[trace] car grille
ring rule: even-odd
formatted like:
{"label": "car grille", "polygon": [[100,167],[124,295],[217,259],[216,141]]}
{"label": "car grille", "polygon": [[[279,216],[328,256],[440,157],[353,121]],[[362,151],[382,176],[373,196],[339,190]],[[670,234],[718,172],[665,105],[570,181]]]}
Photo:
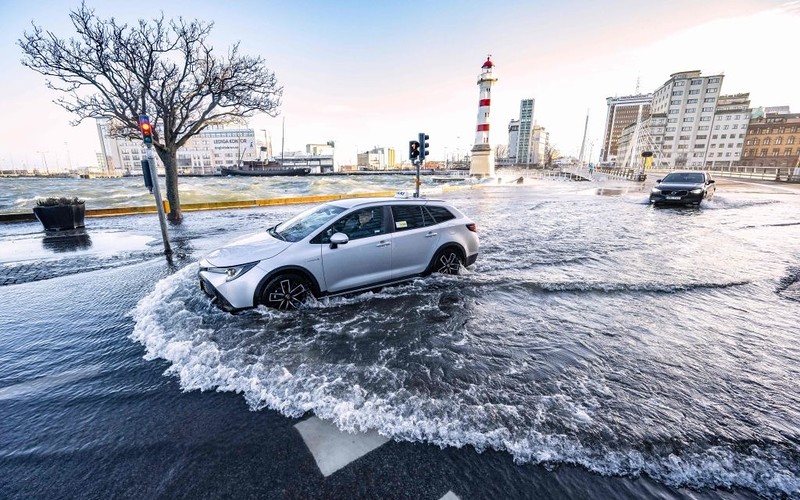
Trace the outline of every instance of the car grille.
{"label": "car grille", "polygon": [[662,190],[662,194],[668,196],[685,196],[689,193],[688,192],[687,190]]}

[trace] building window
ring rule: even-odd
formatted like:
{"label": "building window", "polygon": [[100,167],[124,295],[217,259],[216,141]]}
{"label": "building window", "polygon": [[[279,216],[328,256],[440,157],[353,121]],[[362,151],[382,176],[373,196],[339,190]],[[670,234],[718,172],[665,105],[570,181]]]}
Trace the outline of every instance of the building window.
{"label": "building window", "polygon": [[671,114],[678,114],[680,110],[678,109],[670,109],[668,113]]}
{"label": "building window", "polygon": [[696,108],[687,108],[686,111],[686,113],[694,113],[696,112]]}
{"label": "building window", "polygon": [[694,121],[694,117],[684,117],[683,120],[683,122],[687,123],[688,122],[692,122]]}
{"label": "building window", "polygon": [[764,138],[762,142],[762,145],[769,145],[770,143],[770,138],[768,137],[766,138]]}
{"label": "building window", "polygon": [[670,103],[670,105],[679,105],[681,104],[681,100],[671,100]]}
{"label": "building window", "polygon": [[686,127],[682,127],[681,130],[683,132],[687,131],[691,131],[692,129],[692,127],[690,126],[684,126]]}
{"label": "building window", "polygon": [[669,118],[668,121],[668,123],[675,123],[677,122],[677,118]]}
{"label": "building window", "polygon": [[702,125],[698,127],[699,132],[700,131],[705,131],[709,130],[710,127],[707,125]]}
{"label": "building window", "polygon": [[790,136],[787,140],[787,144],[794,144],[795,142],[795,138],[794,136]]}
{"label": "building window", "polygon": [[700,119],[700,121],[711,121],[711,117],[709,116],[701,116]]}
{"label": "building window", "polygon": [[792,148],[785,148],[784,152],[784,156],[791,156],[792,154]]}
{"label": "building window", "polygon": [[692,79],[690,83],[690,85],[698,85],[702,84],[702,79]]}
{"label": "building window", "polygon": [[767,155],[768,149],[766,148],[762,148],[760,151],[760,157],[766,157]]}
{"label": "building window", "polygon": [[676,127],[667,127],[666,130],[666,132],[674,132],[676,131]]}
{"label": "building window", "polygon": [[778,145],[782,144],[782,137],[777,137],[774,144],[777,145]]}
{"label": "building window", "polygon": [[687,100],[687,104],[696,104],[698,101],[699,100],[695,98],[693,99],[689,99]]}
{"label": "building window", "polygon": [[683,95],[683,91],[681,90],[676,90],[672,92],[673,97],[674,96],[678,96]]}
{"label": "building window", "polygon": [[713,112],[714,110],[714,108],[712,107],[703,107],[702,110],[702,112]]}
{"label": "building window", "polygon": [[708,83],[717,83],[719,82],[719,78],[709,78]]}
{"label": "building window", "polygon": [[689,93],[691,95],[696,95],[700,93],[700,89],[692,89],[694,90],[690,90]]}
{"label": "building window", "polygon": [[704,98],[703,102],[706,103],[711,103],[715,102],[715,98],[714,97],[710,97],[708,98]]}

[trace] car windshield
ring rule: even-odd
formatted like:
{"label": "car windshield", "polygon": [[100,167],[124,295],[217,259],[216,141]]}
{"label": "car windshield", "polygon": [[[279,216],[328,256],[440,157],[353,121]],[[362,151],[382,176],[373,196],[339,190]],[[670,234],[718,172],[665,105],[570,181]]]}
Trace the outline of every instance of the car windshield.
{"label": "car windshield", "polygon": [[670,173],[664,178],[662,182],[669,183],[704,183],[704,175],[701,173],[688,173],[684,172],[682,173]]}
{"label": "car windshield", "polygon": [[323,205],[314,207],[304,211],[290,219],[270,229],[269,232],[272,236],[285,241],[294,242],[301,240],[320,227],[328,223],[339,214],[345,210],[345,208],[333,205]]}

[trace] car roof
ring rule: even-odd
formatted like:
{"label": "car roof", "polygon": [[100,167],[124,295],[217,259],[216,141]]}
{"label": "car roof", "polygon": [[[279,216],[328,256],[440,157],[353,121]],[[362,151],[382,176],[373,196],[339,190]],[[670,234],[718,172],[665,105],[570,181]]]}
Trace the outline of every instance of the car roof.
{"label": "car roof", "polygon": [[388,203],[397,204],[414,203],[418,204],[431,202],[446,203],[444,200],[423,198],[405,198],[383,197],[364,197],[360,198],[345,198],[328,201],[329,204],[334,205],[348,209],[355,207],[379,203]]}

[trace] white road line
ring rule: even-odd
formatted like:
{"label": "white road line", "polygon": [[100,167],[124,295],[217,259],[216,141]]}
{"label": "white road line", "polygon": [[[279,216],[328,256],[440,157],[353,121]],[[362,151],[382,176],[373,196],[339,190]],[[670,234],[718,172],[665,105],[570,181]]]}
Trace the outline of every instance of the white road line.
{"label": "white road line", "polygon": [[448,491],[440,500],[460,500],[458,496],[453,493],[452,491]]}
{"label": "white road line", "polygon": [[312,417],[295,425],[309,450],[312,454],[322,474],[326,477],[366,454],[386,443],[389,439],[380,435],[375,431],[364,433],[353,434],[342,432],[332,424],[316,417]]}

